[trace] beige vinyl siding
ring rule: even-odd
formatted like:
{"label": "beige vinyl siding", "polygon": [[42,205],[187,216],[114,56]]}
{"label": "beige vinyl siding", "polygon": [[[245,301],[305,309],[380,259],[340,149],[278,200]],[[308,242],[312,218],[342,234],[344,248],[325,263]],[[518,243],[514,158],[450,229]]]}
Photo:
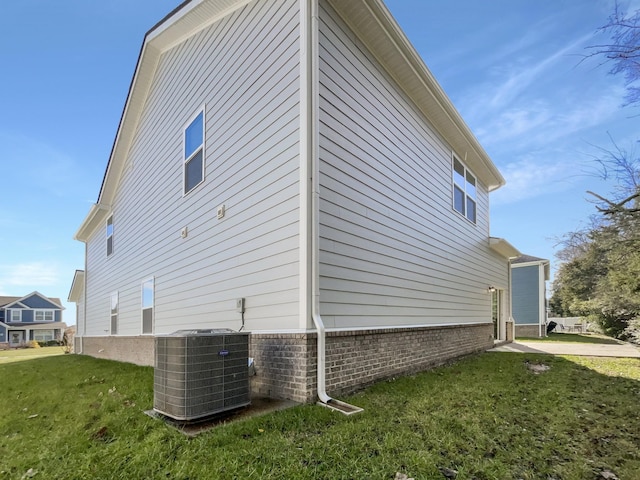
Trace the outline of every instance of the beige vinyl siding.
{"label": "beige vinyl siding", "polygon": [[[162,54],[139,122],[113,206],[114,224],[114,255],[106,258],[104,229],[98,229],[88,243],[87,278],[87,335],[103,335],[108,327],[109,292],[119,291],[119,335],[139,335],[141,331],[141,281],[155,277],[154,333],[167,333],[182,328],[241,328],[241,316],[235,309],[235,298],[246,297],[246,329],[251,330],[298,329],[299,213],[298,167],[299,161],[299,22],[298,1],[254,1]],[[183,196],[183,127],[204,107],[205,113],[205,182]],[[225,204],[226,217],[217,220],[217,207]],[[187,238],[180,237],[182,228],[188,228]]]}
{"label": "beige vinyl siding", "polygon": [[[486,290],[490,282],[507,287],[507,262],[493,254],[488,247],[488,193],[484,184],[477,185],[477,224],[473,224],[453,210],[451,151],[446,143],[432,128],[325,1],[320,1],[320,151],[321,165],[320,261],[321,315],[329,328],[490,322],[490,296]],[[463,160],[465,152],[457,152]]]}

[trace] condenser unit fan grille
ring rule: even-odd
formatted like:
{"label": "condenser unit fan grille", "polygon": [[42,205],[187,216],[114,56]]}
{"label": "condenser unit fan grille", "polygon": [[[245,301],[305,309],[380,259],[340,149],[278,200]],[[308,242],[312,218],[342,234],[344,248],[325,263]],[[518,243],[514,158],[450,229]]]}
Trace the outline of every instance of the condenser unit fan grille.
{"label": "condenser unit fan grille", "polygon": [[248,343],[249,333],[226,330],[199,330],[179,331],[169,335],[156,337],[154,381],[154,410],[174,419],[188,421],[194,420],[244,406],[250,404],[248,370]]}

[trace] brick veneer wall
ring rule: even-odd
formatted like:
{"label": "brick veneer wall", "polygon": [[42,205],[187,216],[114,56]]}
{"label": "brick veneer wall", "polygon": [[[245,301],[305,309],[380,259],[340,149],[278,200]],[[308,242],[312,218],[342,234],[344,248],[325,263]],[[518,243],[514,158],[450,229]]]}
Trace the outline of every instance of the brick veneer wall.
{"label": "brick veneer wall", "polygon": [[521,325],[515,324],[515,335],[516,339],[522,337],[540,337],[540,333],[541,329],[539,325]]}
{"label": "brick veneer wall", "polygon": [[285,334],[267,334],[253,333],[250,337],[250,355],[254,360],[256,375],[251,377],[251,390],[253,395],[292,400],[305,403],[314,400],[316,387],[316,366],[317,338],[315,333]]}
{"label": "brick veneer wall", "polygon": [[511,321],[507,321],[505,324],[506,334],[506,338],[504,339],[508,342],[513,342],[514,338],[514,323]]}
{"label": "brick veneer wall", "polygon": [[86,354],[98,358],[102,358],[132,363],[144,366],[153,366],[155,361],[154,355],[155,349],[155,340],[153,336],[146,335],[144,336],[130,336],[82,337],[82,340],[77,338],[74,346],[79,347],[81,341],[82,349],[82,354]]}
{"label": "brick veneer wall", "polygon": [[[477,325],[378,329],[328,332],[326,338],[326,376],[327,392],[332,395],[347,394],[384,379],[416,372],[442,364],[457,357],[489,349],[493,346],[493,325],[488,323]],[[253,394],[289,399],[301,402],[313,401],[317,395],[316,388],[317,335],[313,332],[302,334],[251,334],[250,353],[256,364],[256,375],[251,380]]]}
{"label": "brick veneer wall", "polygon": [[458,326],[424,327],[408,329],[395,328],[391,329],[342,332],[332,332],[327,335],[327,391],[332,394],[347,394],[381,380],[400,375],[406,375],[437,366],[457,357],[489,349],[493,346],[493,325],[489,323],[480,325]]}
{"label": "brick veneer wall", "polygon": [[[344,395],[384,379],[418,372],[444,363],[454,358],[489,349],[493,346],[493,323],[487,324],[409,328],[395,328],[328,332],[326,336],[326,378],[327,392],[331,395]],[[317,336],[315,332],[287,334],[251,334],[249,352],[254,361],[256,375],[250,378],[252,395],[293,400],[304,403],[314,401],[317,396]],[[91,356],[153,366],[155,342],[153,336],[123,337],[82,337],[83,353]]]}

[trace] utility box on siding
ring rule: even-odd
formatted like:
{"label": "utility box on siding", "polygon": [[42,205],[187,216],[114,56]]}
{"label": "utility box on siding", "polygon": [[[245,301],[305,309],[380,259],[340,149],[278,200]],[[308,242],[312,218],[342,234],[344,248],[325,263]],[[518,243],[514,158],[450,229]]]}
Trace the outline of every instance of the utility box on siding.
{"label": "utility box on siding", "polygon": [[248,354],[249,332],[238,332],[228,329],[210,329],[208,330],[181,330],[168,335],[158,336],[155,340],[154,401],[154,410],[176,420],[187,421],[195,420],[250,404],[248,366]]}

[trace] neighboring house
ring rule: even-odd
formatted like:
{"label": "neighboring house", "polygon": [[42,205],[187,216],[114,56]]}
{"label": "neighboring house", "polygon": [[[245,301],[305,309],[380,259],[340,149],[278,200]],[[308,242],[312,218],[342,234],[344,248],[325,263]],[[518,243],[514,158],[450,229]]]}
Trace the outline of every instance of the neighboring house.
{"label": "neighboring house", "polygon": [[21,346],[32,340],[43,342],[54,340],[61,340],[67,325],[62,322],[62,307],[60,299],[47,297],[36,291],[23,297],[16,297],[0,296],[0,345],[4,346],[15,347]]}
{"label": "neighboring house", "polygon": [[507,241],[489,236],[489,193],[504,184],[504,179],[380,0],[252,0],[193,0],[184,3],[146,34],[99,196],[74,237],[86,244],[86,267],[75,276],[69,299],[78,303],[76,352],[148,365],[154,363],[154,336],[182,329],[229,328],[251,331],[250,347],[257,374],[252,380],[252,392],[306,402],[329,391],[344,393],[383,378],[427,368],[455,357],[490,348],[494,342],[493,312],[497,312],[495,334],[503,340],[510,315],[509,258],[520,254]]}
{"label": "neighboring house", "polygon": [[550,264],[549,260],[527,255],[522,255],[511,261],[513,315],[515,323],[515,337],[545,337],[547,316],[546,307],[546,282],[550,277]]}

